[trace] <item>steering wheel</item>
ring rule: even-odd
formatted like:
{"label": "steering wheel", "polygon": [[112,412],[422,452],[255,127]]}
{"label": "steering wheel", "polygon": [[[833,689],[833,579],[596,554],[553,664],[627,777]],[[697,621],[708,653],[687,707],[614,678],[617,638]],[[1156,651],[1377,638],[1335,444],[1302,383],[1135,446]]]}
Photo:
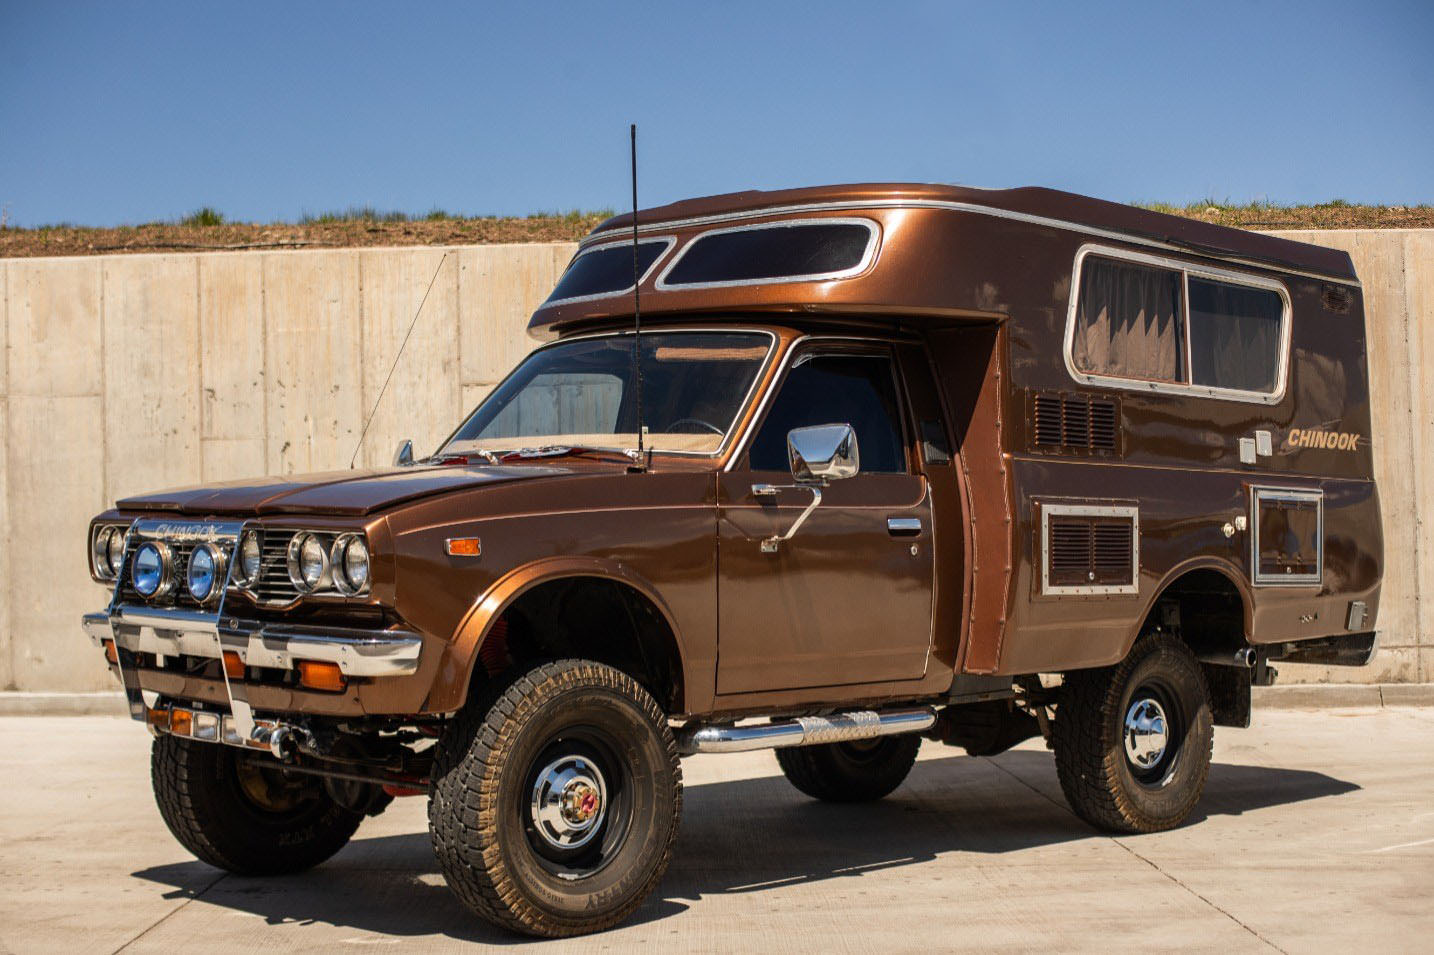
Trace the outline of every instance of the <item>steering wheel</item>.
{"label": "steering wheel", "polygon": [[709,430],[713,433],[720,436],[725,434],[724,430],[702,419],[694,417],[684,417],[670,422],[666,429],[669,433],[680,433],[679,429],[683,425],[696,425]]}

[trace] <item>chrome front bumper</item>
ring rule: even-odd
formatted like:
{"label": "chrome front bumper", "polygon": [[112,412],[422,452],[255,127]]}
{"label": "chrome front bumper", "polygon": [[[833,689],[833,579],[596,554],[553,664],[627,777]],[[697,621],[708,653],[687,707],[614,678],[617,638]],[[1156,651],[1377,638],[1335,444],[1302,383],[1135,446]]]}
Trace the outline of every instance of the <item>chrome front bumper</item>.
{"label": "chrome front bumper", "polygon": [[417,672],[422,641],[417,634],[403,631],[305,627],[285,624],[268,624],[231,618],[217,620],[213,614],[120,605],[112,615],[102,612],[84,615],[83,628],[97,646],[112,638],[125,650],[173,656],[184,655],[220,659],[222,650],[235,652],[246,666],[292,669],[298,660],[332,662],[349,677],[407,676]]}
{"label": "chrome front bumper", "polygon": [[[423,638],[413,632],[266,623],[203,612],[116,604],[109,612],[84,614],[81,625],[97,647],[113,641],[116,660],[132,716],[159,732],[179,732],[173,706],[152,710],[144,700],[132,654],[144,652],[168,656],[194,656],[222,661],[224,653],[234,652],[246,666],[291,669],[301,660],[333,663],[347,677],[388,677],[412,675],[418,668]],[[231,680],[221,664],[231,713],[214,717],[182,708],[184,735],[217,742],[271,748],[278,755],[282,744],[274,733],[294,731],[271,720],[255,719],[243,682]]]}

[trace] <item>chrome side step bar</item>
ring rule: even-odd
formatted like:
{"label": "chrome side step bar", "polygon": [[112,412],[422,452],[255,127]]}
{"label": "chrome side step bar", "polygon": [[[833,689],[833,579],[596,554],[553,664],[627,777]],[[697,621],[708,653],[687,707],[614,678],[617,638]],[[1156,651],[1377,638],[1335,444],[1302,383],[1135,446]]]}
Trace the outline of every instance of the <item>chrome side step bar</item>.
{"label": "chrome side step bar", "polygon": [[930,707],[882,711],[858,711],[774,721],[764,724],[741,726],[730,724],[696,724],[685,727],[678,733],[678,748],[682,754],[739,752],[763,749],[843,742],[925,731],[936,723],[936,711]]}

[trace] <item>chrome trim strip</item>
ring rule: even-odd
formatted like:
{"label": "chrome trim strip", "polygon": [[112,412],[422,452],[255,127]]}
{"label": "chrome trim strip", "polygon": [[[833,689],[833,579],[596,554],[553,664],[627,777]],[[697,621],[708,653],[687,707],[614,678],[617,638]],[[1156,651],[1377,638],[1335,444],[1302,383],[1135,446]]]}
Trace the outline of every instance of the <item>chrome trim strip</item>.
{"label": "chrome trim strip", "polygon": [[[1335,283],[1354,288],[1362,288],[1359,280],[1317,272],[1286,268],[1271,263],[1212,252],[1206,253],[1180,245],[1078,223],[972,203],[948,200],[910,199],[871,199],[804,203],[673,220],[662,220],[646,225],[639,224],[639,232],[668,230],[724,222],[821,211],[857,211],[871,209],[932,209],[967,212],[1084,234],[1121,242],[1190,255],[1200,255],[1230,263]],[[599,240],[611,235],[631,234],[630,225],[591,234],[583,242]]]}
{"label": "chrome trim strip", "polygon": [[[224,650],[236,652],[246,665],[291,670],[299,659],[334,662],[345,675],[357,677],[407,676],[417,672],[422,644],[421,635],[408,631],[325,628],[319,629],[283,624],[265,624],[254,621],[225,620],[222,625],[208,616],[124,606],[117,614],[87,613],[81,622],[86,632],[97,645],[112,637],[125,650],[173,656],[187,655],[219,660]],[[242,698],[231,697],[231,702],[244,702]]]}
{"label": "chrome trim strip", "polygon": [[[1255,485],[1250,487],[1250,575],[1253,586],[1274,587],[1320,586],[1323,580],[1323,490]],[[1316,572],[1312,574],[1290,575],[1268,575],[1260,573],[1260,503],[1270,501],[1312,502],[1316,504],[1317,530]]]}
{"label": "chrome trim strip", "polygon": [[[818,217],[820,218],[789,219],[707,230],[690,239],[657,277],[654,287],[657,291],[681,291],[703,289],[836,280],[861,274],[871,266],[879,243],[880,227],[876,221],[864,218]],[[850,268],[822,273],[777,276],[761,279],[739,280],[727,280],[669,285],[666,278],[703,238],[737,232],[801,227],[814,224],[858,225],[867,229],[868,239],[858,263]]]}
{"label": "chrome trim strip", "polygon": [[[1133,595],[1138,593],[1140,559],[1139,510],[1137,506],[1045,503],[1037,501],[1041,514],[1040,547],[1041,581],[1041,596]],[[1118,585],[1052,585],[1049,580],[1050,516],[1101,517],[1128,517],[1131,521],[1132,566],[1131,583]]]}
{"label": "chrome trim strip", "polygon": [[[623,289],[610,292],[604,292],[543,301],[539,308],[571,304],[630,295],[635,287],[630,284]],[[669,253],[677,241],[676,236],[665,236],[654,239],[639,240],[639,244],[658,241],[665,242],[665,246],[639,278],[639,284],[647,279]],[[558,283],[576,262],[581,257],[592,252],[632,244],[630,240],[618,240],[586,247],[580,246],[578,251],[559,275]]]}
{"label": "chrome trim strip", "polygon": [[[1144,254],[1087,242],[1078,249],[1074,261],[1063,343],[1063,359],[1068,374],[1077,382],[1091,386],[1147,393],[1181,394],[1231,401],[1272,405],[1282,401],[1287,388],[1293,319],[1291,299],[1283,283],[1267,278],[1229,270],[1216,269],[1174,258]],[[1075,325],[1080,292],[1080,282],[1084,261],[1090,254],[1181,272],[1182,322],[1185,345],[1185,382],[1151,381],[1085,372],[1076,367],[1073,356]],[[1193,373],[1190,356],[1189,278],[1191,276],[1277,292],[1283,303],[1280,334],[1280,350],[1276,374],[1277,386],[1273,393],[1254,392],[1194,384],[1189,381]]]}

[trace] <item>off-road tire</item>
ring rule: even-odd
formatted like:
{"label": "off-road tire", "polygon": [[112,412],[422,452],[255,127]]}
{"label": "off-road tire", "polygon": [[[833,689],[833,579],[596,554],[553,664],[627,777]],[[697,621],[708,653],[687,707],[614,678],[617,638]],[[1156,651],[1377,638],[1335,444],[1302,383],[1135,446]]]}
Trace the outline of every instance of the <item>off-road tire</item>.
{"label": "off-road tire", "polygon": [[[546,937],[564,937],[606,930],[628,917],[656,887],[668,867],[681,813],[682,787],[677,748],[664,713],[652,696],[630,676],[607,665],[569,658],[541,665],[474,696],[443,732],[437,748],[429,808],[430,835],[441,870],[453,891],[470,910],[489,922],[515,932]],[[594,741],[608,751],[609,789],[593,850],[595,862],[575,861],[566,878],[554,870],[560,865],[543,855],[529,807],[540,763],[575,739]],[[625,797],[625,819],[618,814]]]}
{"label": "off-road tire", "polygon": [[777,760],[785,776],[798,790],[816,799],[832,802],[862,802],[878,800],[890,794],[904,781],[914,764],[922,739],[913,733],[861,741],[776,749]]}
{"label": "off-road tire", "polygon": [[[348,842],[364,816],[334,802],[318,777],[284,778],[286,807],[281,810],[265,807],[247,793],[239,772],[254,773],[253,762],[240,766],[240,759],[255,759],[225,745],[188,740],[165,735],[153,740],[150,775],[160,814],[178,841],[201,861],[239,875],[266,876],[301,872],[329,859]],[[264,768],[265,779],[276,779],[277,761],[274,769]]]}
{"label": "off-road tire", "polygon": [[[1213,747],[1213,725],[1208,690],[1200,664],[1185,643],[1167,634],[1154,633],[1139,639],[1125,660],[1116,666],[1067,674],[1058,703],[1052,733],[1058,777],[1068,803],[1078,816],[1100,829],[1116,833],[1146,833],[1172,829],[1186,820],[1200,799],[1207,778]],[[1125,718],[1138,695],[1156,692],[1172,712],[1168,714],[1170,745],[1177,746],[1167,767],[1152,767],[1159,776],[1142,781],[1125,750]]]}

